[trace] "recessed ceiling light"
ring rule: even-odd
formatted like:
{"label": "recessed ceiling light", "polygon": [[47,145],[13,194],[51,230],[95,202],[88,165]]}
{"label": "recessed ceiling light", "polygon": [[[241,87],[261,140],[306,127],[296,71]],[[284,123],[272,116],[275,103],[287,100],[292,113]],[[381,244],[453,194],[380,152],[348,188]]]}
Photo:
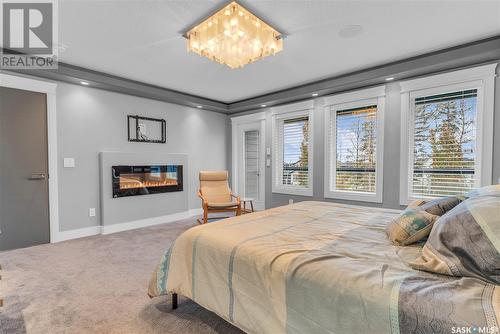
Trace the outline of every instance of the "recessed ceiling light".
{"label": "recessed ceiling light", "polygon": [[80,84],[87,86],[89,85],[89,83],[85,81],[81,81]]}
{"label": "recessed ceiling light", "polygon": [[313,93],[311,95],[314,97],[316,97],[320,94],[316,93]]}
{"label": "recessed ceiling light", "polygon": [[384,80],[389,81],[395,80],[394,79],[394,77],[389,77]]}
{"label": "recessed ceiling light", "polygon": [[267,106],[266,104],[261,104],[262,109],[263,108]]}
{"label": "recessed ceiling light", "polygon": [[204,106],[198,105],[197,108],[202,109],[203,107]]}

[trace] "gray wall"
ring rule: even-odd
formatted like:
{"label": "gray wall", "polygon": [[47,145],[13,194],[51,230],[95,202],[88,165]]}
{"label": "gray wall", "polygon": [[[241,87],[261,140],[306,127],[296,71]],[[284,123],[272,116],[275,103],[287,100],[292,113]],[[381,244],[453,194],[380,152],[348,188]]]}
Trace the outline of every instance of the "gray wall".
{"label": "gray wall", "polygon": [[[190,191],[187,205],[189,209],[199,208],[199,201],[195,193],[198,183],[197,174],[200,169],[227,169],[231,172],[231,128],[228,116],[178,105],[65,83],[59,83],[57,96],[59,204],[60,230],[62,231],[99,225],[101,221],[99,199],[99,170],[98,153],[103,151],[126,152],[140,152],[151,155],[176,153],[189,155],[189,175],[188,184]],[[384,184],[383,207],[398,208],[399,192],[400,95],[398,82],[387,84],[386,95],[384,169]],[[315,110],[314,159],[314,197],[306,197],[271,193],[271,168],[266,167],[266,208],[287,204],[289,199],[296,201],[307,200],[325,200],[323,196],[324,172],[323,109],[319,108]],[[126,117],[129,113],[155,117],[167,118],[167,144],[131,143],[127,141],[126,128]],[[500,79],[497,76],[495,92],[495,111],[493,183],[498,183],[500,175]],[[272,147],[271,138],[271,112],[267,109],[266,147]],[[63,157],[72,157],[76,159],[76,168],[63,168]],[[97,217],[89,217],[88,210],[91,206],[96,208]],[[379,204],[343,201],[338,201],[366,205],[380,206]],[[176,210],[167,206],[162,214],[168,214]],[[146,212],[143,218],[149,218]]]}
{"label": "gray wall", "polygon": [[[141,219],[177,212],[185,207],[192,209],[200,207],[199,199],[195,196],[198,185],[198,171],[204,169],[227,169],[227,115],[141,98],[71,84],[59,83],[57,90],[57,108],[59,205],[60,227],[61,231],[100,225],[99,163],[98,154],[103,151],[139,153],[152,156],[163,154],[187,154],[189,164],[187,205],[179,207],[176,203],[165,201],[162,210],[152,213],[142,210]],[[135,143],[127,141],[127,114],[134,114],[167,119],[167,144]],[[64,157],[73,157],[76,161],[76,168],[63,168]],[[97,217],[89,217],[88,209],[92,207],[96,208]]]}
{"label": "gray wall", "polygon": [[[386,84],[386,106],[384,124],[384,163],[383,204],[342,200],[324,199],[324,179],[325,175],[324,166],[324,109],[320,104],[322,98],[317,98],[318,104],[314,111],[314,129],[313,133],[314,167],[313,196],[309,197],[272,193],[272,167],[266,167],[265,175],[266,185],[266,208],[288,204],[289,199],[296,201],[313,200],[330,201],[344,203],[391,208],[400,208],[399,201],[400,133],[400,124],[401,120],[400,111],[400,86],[397,81]],[[492,183],[497,184],[500,177],[500,79],[497,75],[495,90],[495,102],[494,155]],[[265,109],[266,115],[266,147],[272,147],[272,126],[270,109]],[[264,111],[260,109],[250,112],[241,113],[233,116],[239,116]],[[500,74],[500,69],[497,67],[497,74]],[[232,133],[230,128],[228,134]]]}

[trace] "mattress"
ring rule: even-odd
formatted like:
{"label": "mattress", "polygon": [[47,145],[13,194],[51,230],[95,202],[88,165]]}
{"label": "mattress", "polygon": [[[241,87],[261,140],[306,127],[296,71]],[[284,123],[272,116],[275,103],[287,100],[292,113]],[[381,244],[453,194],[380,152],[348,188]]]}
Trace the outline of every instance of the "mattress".
{"label": "mattress", "polygon": [[151,297],[175,293],[185,296],[249,333],[450,333],[469,328],[484,329],[497,329],[500,315],[500,287],[472,278],[459,278],[413,270],[407,264],[420,255],[422,244],[403,247],[392,245],[385,235],[385,226],[400,211],[323,202],[301,202],[195,227],[183,233],[165,253],[151,279],[148,293]]}

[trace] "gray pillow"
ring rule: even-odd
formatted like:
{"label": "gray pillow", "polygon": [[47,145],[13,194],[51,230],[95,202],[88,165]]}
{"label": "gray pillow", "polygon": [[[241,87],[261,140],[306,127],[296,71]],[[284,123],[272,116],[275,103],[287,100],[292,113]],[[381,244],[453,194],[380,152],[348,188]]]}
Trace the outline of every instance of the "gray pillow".
{"label": "gray pillow", "polygon": [[445,197],[434,199],[419,206],[419,208],[433,215],[442,216],[464,200],[464,197],[454,196]]}
{"label": "gray pillow", "polygon": [[409,264],[412,268],[451,276],[463,276],[479,278],[494,284],[500,284],[500,197],[490,196],[479,196],[466,200],[460,204],[436,221],[427,241],[422,250],[422,255]]}

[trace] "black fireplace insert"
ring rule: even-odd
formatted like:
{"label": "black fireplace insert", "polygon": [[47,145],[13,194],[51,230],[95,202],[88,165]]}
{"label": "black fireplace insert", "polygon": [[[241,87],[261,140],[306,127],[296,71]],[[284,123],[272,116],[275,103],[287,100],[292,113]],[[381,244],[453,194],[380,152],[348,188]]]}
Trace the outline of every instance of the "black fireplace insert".
{"label": "black fireplace insert", "polygon": [[183,191],[183,165],[159,165],[141,166],[121,165],[119,166],[112,166],[112,180],[113,198],[131,196],[145,195],[168,192]]}

